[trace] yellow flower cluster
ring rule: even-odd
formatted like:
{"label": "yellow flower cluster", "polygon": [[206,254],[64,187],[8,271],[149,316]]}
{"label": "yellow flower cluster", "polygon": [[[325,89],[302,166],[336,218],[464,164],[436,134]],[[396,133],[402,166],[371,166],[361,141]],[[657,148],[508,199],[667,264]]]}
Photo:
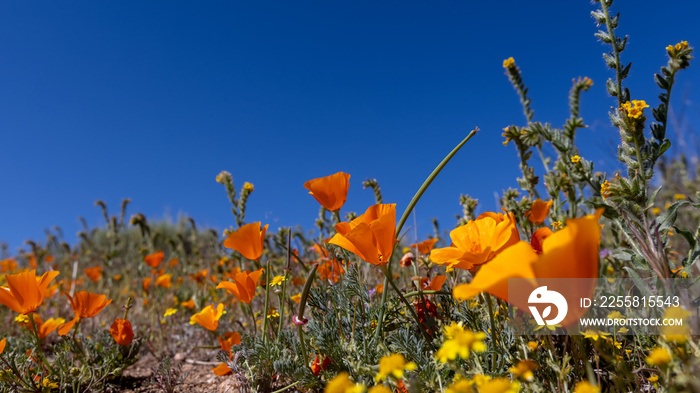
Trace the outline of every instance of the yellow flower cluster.
{"label": "yellow flower cluster", "polygon": [[649,107],[644,100],[633,100],[622,104],[621,110],[622,109],[627,113],[627,117],[636,119],[640,118],[643,114],[643,109]]}
{"label": "yellow flower cluster", "polygon": [[452,324],[444,328],[444,335],[446,338],[441,347],[436,353],[436,357],[440,362],[445,363],[452,360],[455,360],[458,356],[463,359],[468,359],[471,351],[478,352],[484,351],[486,347],[482,340],[487,336],[485,332],[474,332],[463,328],[462,323],[458,323],[452,322]]}
{"label": "yellow flower cluster", "polygon": [[515,67],[515,61],[513,57],[509,57],[503,61],[503,66],[504,68],[508,68]]}
{"label": "yellow flower cluster", "polygon": [[611,185],[611,183],[607,180],[605,180],[601,185],[601,189],[600,191],[602,196],[604,200],[611,195],[610,189]]}
{"label": "yellow flower cluster", "polygon": [[674,45],[670,45],[666,47],[667,52],[671,55],[688,47],[688,42],[686,41],[681,41],[681,42]]}
{"label": "yellow flower cluster", "polygon": [[666,348],[657,347],[652,350],[647,358],[645,359],[648,364],[653,365],[660,366],[664,366],[671,362],[671,354]]}
{"label": "yellow flower cluster", "polygon": [[582,158],[578,155],[575,155],[571,157],[571,162],[574,163],[579,163],[581,159]]}
{"label": "yellow flower cluster", "polygon": [[588,77],[584,77],[582,81],[586,84],[586,85],[591,86],[593,85],[593,81],[589,78]]}
{"label": "yellow flower cluster", "polygon": [[254,185],[252,183],[246,182],[245,181],[243,189],[249,192],[253,192],[254,190]]}
{"label": "yellow flower cluster", "polygon": [[418,366],[413,362],[407,362],[402,354],[391,354],[393,355],[381,357],[379,364],[379,371],[375,377],[375,381],[380,382],[385,380],[390,375],[397,379],[403,378],[404,372],[407,371],[413,371]]}

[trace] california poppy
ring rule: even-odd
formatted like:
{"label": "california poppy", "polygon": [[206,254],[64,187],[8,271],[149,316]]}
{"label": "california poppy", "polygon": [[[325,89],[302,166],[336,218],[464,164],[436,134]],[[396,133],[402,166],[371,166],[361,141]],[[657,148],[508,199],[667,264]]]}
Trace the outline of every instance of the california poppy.
{"label": "california poppy", "polygon": [[[582,284],[559,290],[567,300],[590,297],[595,284],[595,279],[598,275],[599,259],[600,228],[598,222],[603,212],[602,208],[593,215],[567,220],[567,227],[547,237],[542,244],[542,254],[538,254],[529,243],[522,241],[505,250],[478,271],[471,283],[456,286],[453,291],[454,298],[460,300],[468,299],[482,292],[487,292],[527,311],[527,297],[515,297],[510,299],[508,295],[508,278],[529,278],[533,289],[540,286],[539,280],[545,280],[549,278],[586,278],[590,280],[581,280]],[[579,315],[570,309],[562,323],[564,326],[578,320]]]}
{"label": "california poppy", "polygon": [[4,337],[1,341],[0,339],[0,353],[1,355],[4,351],[6,344],[6,340]]}
{"label": "california poppy", "polygon": [[244,225],[234,232],[230,233],[224,241],[223,245],[227,248],[233,249],[239,252],[248,259],[253,260],[258,260],[261,256],[263,252],[265,235],[268,228],[268,224],[261,228],[261,222],[257,222]]}
{"label": "california poppy", "polygon": [[364,214],[349,222],[339,222],[335,227],[337,232],[329,242],[348,250],[367,262],[376,266],[388,264],[392,254],[396,240],[396,215],[395,204],[376,204],[368,208]]}
{"label": "california poppy", "polygon": [[72,297],[70,295],[66,294],[70,302],[75,315],[74,319],[62,325],[58,330],[60,336],[66,335],[81,318],[92,318],[98,314],[108,305],[112,302],[112,299],[107,299],[105,295],[96,294],[85,291],[80,291]]}
{"label": "california poppy", "polygon": [[37,328],[37,332],[40,340],[46,337],[64,323],[65,323],[65,319],[61,318],[51,318],[46,321],[42,321],[42,318],[38,314],[34,314],[35,324]]}
{"label": "california poppy", "polygon": [[224,376],[232,374],[232,371],[229,366],[225,363],[220,363],[218,366],[212,369],[213,373],[218,376]]}
{"label": "california poppy", "polygon": [[426,255],[430,253],[430,252],[433,248],[435,244],[439,239],[435,238],[431,239],[429,239],[418,243],[412,244],[408,247],[415,249],[421,254]]}
{"label": "california poppy", "polygon": [[333,283],[337,283],[344,272],[345,271],[341,263],[334,258],[329,258],[324,260],[320,260],[318,264],[317,273],[319,277],[323,279]]}
{"label": "california poppy", "polygon": [[245,271],[237,273],[233,277],[234,281],[223,281],[218,284],[217,289],[226,289],[242,302],[249,304],[255,296],[255,292],[261,276],[263,272],[262,268],[253,272]]}
{"label": "california poppy", "polygon": [[219,320],[224,313],[224,305],[220,302],[215,308],[213,304],[206,307],[198,313],[193,315],[190,320],[190,325],[198,324],[211,331],[216,331],[217,327],[218,329]]}
{"label": "california poppy", "polygon": [[451,267],[470,270],[491,260],[500,252],[517,243],[520,239],[513,213],[496,213],[489,212],[481,214],[476,220],[469,221],[464,225],[454,229],[450,233],[450,237],[453,243],[450,247],[435,249],[431,250],[430,259],[437,264],[447,264]]}
{"label": "california poppy", "polygon": [[181,306],[186,308],[193,309],[195,306],[193,299],[190,299],[190,300],[183,302],[180,303]]}
{"label": "california poppy", "polygon": [[17,268],[18,267],[17,262],[13,259],[5,259],[1,261],[0,262],[0,274],[9,273],[7,272],[11,273],[14,272]]}
{"label": "california poppy", "polygon": [[241,335],[236,332],[228,332],[222,337],[218,337],[218,341],[219,341],[221,346],[221,350],[224,351],[229,352],[234,345],[240,345],[241,341]]}
{"label": "california poppy", "polygon": [[152,278],[151,277],[147,277],[143,280],[142,285],[142,287],[144,292],[147,292],[151,284],[152,280]]}
{"label": "california poppy", "polygon": [[310,180],[304,183],[304,188],[308,189],[310,194],[325,208],[330,211],[337,211],[343,206],[347,199],[347,195],[349,188],[349,181],[350,175],[339,171],[338,173],[324,177]]}
{"label": "california poppy", "polygon": [[99,266],[95,267],[87,268],[86,267],[85,272],[89,279],[94,282],[98,282],[102,277],[102,272],[103,268]]}
{"label": "california poppy", "polygon": [[124,346],[131,344],[134,336],[132,326],[129,320],[125,319],[116,319],[113,323],[110,328],[110,333],[114,339],[117,344]]}
{"label": "california poppy", "polygon": [[165,288],[171,288],[172,283],[171,282],[172,274],[163,274],[156,278],[155,284],[153,285],[159,286]]}
{"label": "california poppy", "polygon": [[439,291],[442,287],[443,283],[446,281],[447,277],[443,275],[437,275],[431,279],[426,277],[420,279],[421,288],[424,290],[430,290]]}
{"label": "california poppy", "polygon": [[162,251],[158,251],[156,252],[148,255],[143,258],[144,262],[153,268],[157,268],[160,264],[164,258],[164,252]]}
{"label": "california poppy", "polygon": [[41,305],[46,294],[46,290],[49,284],[59,273],[58,271],[52,271],[44,273],[41,277],[36,277],[36,271],[33,270],[12,275],[5,275],[8,287],[0,287],[0,303],[21,314],[28,314],[33,312]]}
{"label": "california poppy", "polygon": [[551,207],[553,204],[553,199],[546,202],[538,198],[532,202],[531,209],[525,214],[529,221],[535,224],[542,224],[548,215]]}
{"label": "california poppy", "polygon": [[531,245],[535,251],[539,254],[541,254],[543,250],[543,246],[544,240],[548,237],[554,233],[547,227],[543,227],[536,230],[533,234],[530,241]]}

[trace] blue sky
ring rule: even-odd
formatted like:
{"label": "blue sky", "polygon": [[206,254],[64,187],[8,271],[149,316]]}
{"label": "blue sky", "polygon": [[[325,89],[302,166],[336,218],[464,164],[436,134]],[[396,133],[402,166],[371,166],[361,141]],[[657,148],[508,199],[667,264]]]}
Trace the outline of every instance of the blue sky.
{"label": "blue sky", "polygon": [[[582,114],[590,128],[578,133],[583,155],[609,174],[619,167],[614,156],[618,133],[609,125],[607,113],[613,101],[604,90],[605,80],[611,75],[600,55],[606,48],[592,36],[597,30],[589,12],[595,7],[587,1],[508,2],[445,1],[440,3],[411,1],[196,2],[44,2],[27,1],[0,3],[0,191],[0,238],[14,252],[27,238],[42,239],[44,229],[60,225],[71,242],[80,228],[76,217],[84,216],[92,226],[101,224],[101,215],[93,201],[103,199],[116,215],[121,198],[131,197],[130,213],[142,212],[153,221],[182,213],[195,218],[200,225],[221,229],[234,223],[223,187],[213,180],[221,170],[230,170],[238,187],[248,180],[256,186],[249,201],[247,219],[270,224],[271,228],[299,224],[310,229],[319,207],[302,186],[306,180],[342,171],[352,174],[347,211],[361,212],[374,201],[371,191],[362,189],[362,180],[377,177],[387,202],[396,202],[400,213],[433,167],[476,125],[481,129],[439,176],[416,208],[419,233],[430,233],[430,217],[437,217],[445,230],[454,226],[460,193],[467,193],[481,200],[480,211],[495,209],[495,193],[516,185],[518,159],[512,146],[502,147],[501,127],[524,122],[518,99],[503,72],[502,60],[512,55],[522,70],[532,98],[536,120],[561,125],[568,115],[567,98],[572,78],[589,75],[596,85],[582,97]],[[617,1],[613,10],[622,12],[619,33],[631,35],[623,61],[634,61],[627,83],[634,97],[658,105],[653,73],[666,63],[665,46],[685,39],[695,46],[700,41],[696,21],[700,6],[697,2]],[[697,121],[699,68],[695,63],[678,77],[672,105],[688,124]]]}

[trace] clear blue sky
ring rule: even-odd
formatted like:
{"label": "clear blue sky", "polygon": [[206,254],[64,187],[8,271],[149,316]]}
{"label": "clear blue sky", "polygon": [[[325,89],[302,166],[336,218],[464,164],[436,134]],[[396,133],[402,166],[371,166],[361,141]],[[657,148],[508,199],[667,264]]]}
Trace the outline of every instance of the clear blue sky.
{"label": "clear blue sky", "polygon": [[[517,159],[513,146],[502,146],[501,127],[524,122],[518,99],[503,72],[502,59],[514,56],[530,88],[536,120],[561,125],[568,115],[567,98],[572,78],[589,75],[596,84],[582,99],[582,114],[590,127],[579,133],[583,155],[610,173],[616,168],[617,131],[610,127],[606,112],[613,103],[604,90],[605,81],[610,74],[600,55],[606,48],[592,36],[597,29],[589,12],[595,8],[589,1],[481,2],[463,0],[436,2],[412,1],[321,1],[185,2],[181,1],[3,2],[0,8],[0,238],[14,252],[28,238],[43,238],[43,230],[60,224],[71,241],[79,227],[77,216],[85,216],[92,226],[103,222],[94,201],[103,198],[115,215],[122,197],[132,198],[130,213],[142,212],[152,220],[183,213],[195,218],[200,225],[220,229],[234,223],[223,188],[213,180],[220,170],[230,171],[238,188],[246,180],[255,184],[247,215],[248,222],[260,220],[275,227],[298,224],[310,229],[319,207],[302,186],[306,180],[342,171],[352,174],[347,211],[362,211],[374,201],[371,191],[362,189],[361,181],[369,177],[379,179],[386,202],[396,202],[401,212],[431,169],[476,125],[482,130],[446,168],[416,208],[419,231],[430,233],[430,217],[437,217],[445,229],[453,227],[460,193],[468,193],[482,201],[481,211],[496,208],[494,193],[516,185]],[[634,61],[628,82],[634,98],[658,105],[653,73],[666,63],[665,46],[684,40],[700,45],[699,2],[617,1],[613,9],[622,12],[619,32],[631,36],[623,61]],[[698,121],[700,63],[680,74],[672,105],[692,123]]]}

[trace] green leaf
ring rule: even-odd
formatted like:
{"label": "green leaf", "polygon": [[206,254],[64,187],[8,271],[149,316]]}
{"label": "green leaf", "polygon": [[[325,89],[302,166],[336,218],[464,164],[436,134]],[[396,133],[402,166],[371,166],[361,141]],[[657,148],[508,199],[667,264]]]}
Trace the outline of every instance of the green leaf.
{"label": "green leaf", "polygon": [[643,295],[651,297],[653,294],[646,283],[644,281],[635,270],[629,267],[623,267],[628,273],[633,280],[635,284]]}
{"label": "green leaf", "polygon": [[673,227],[677,218],[677,213],[679,208],[684,205],[689,203],[686,201],[677,201],[670,206],[661,216],[656,219],[656,222],[659,226],[659,230],[663,231],[667,230]]}
{"label": "green leaf", "polygon": [[693,233],[687,230],[679,229],[678,227],[674,226],[675,231],[686,239],[690,247],[690,249],[694,249],[696,247],[697,241],[697,240],[693,234]]}

